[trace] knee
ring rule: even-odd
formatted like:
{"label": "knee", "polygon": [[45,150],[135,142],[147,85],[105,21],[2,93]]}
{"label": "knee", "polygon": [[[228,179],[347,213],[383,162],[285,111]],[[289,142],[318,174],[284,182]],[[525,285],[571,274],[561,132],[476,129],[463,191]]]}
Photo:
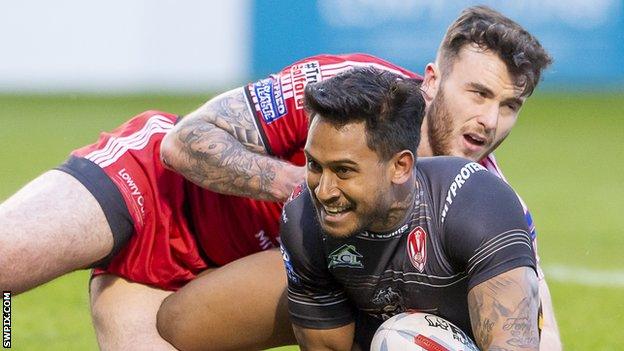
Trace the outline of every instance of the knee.
{"label": "knee", "polygon": [[92,321],[94,328],[98,334],[104,332],[109,323],[106,323],[112,319],[111,318],[112,313],[106,303],[105,299],[100,299],[104,285],[102,280],[105,280],[105,277],[93,277],[89,285],[90,305],[90,309]]}
{"label": "knee", "polygon": [[156,327],[158,332],[162,338],[176,347],[176,348],[181,349],[183,338],[181,335],[184,329],[182,325],[182,316],[180,316],[180,312],[172,301],[176,298],[173,294],[164,299],[157,313]]}

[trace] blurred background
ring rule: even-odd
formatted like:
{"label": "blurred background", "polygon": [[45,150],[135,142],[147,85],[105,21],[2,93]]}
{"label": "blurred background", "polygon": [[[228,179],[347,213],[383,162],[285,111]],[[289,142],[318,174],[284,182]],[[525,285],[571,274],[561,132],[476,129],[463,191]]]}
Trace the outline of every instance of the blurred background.
{"label": "blurred background", "polygon": [[[539,251],[551,290],[566,350],[612,350],[624,347],[624,334],[618,330],[624,323],[624,77],[624,3],[619,0],[529,0],[521,1],[323,0],[294,2],[282,0],[179,1],[165,0],[111,0],[104,2],[65,0],[50,2],[24,0],[17,2],[0,1],[0,124],[0,202],[40,173],[61,163],[72,149],[95,141],[99,132],[109,130],[145,109],[158,109],[184,115],[215,94],[262,77],[306,56],[322,53],[367,52],[419,73],[434,57],[445,29],[464,7],[479,3],[491,6],[523,25],[543,43],[555,60],[537,92],[528,101],[512,134],[496,154],[507,178],[531,208],[538,229]],[[81,350],[98,349],[88,313],[88,273],[82,270],[15,298],[13,302],[13,348],[17,350]]]}

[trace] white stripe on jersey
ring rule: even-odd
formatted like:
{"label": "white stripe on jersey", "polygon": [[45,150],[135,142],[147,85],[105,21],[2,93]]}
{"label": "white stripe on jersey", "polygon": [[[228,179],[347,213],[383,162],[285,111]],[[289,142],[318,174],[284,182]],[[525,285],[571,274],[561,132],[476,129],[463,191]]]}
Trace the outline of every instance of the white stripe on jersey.
{"label": "white stripe on jersey", "polygon": [[516,229],[517,230],[511,230],[501,233],[487,241],[478,248],[476,250],[472,257],[468,260],[468,264],[471,264],[471,261],[477,258],[489,249],[496,246],[501,244],[501,242],[508,241],[518,237],[523,238],[527,234],[524,230],[520,230]]}
{"label": "white stripe on jersey", "polygon": [[337,74],[343,71],[357,67],[373,67],[381,70],[388,71],[406,78],[410,77],[399,70],[394,69],[379,63],[369,62],[349,61],[345,61],[340,63],[323,65],[319,66],[324,77],[328,76],[332,76]]}
{"label": "white stripe on jersey", "polygon": [[94,151],[84,157],[104,168],[117,161],[123,154],[129,150],[139,150],[143,148],[148,144],[151,137],[155,134],[164,133],[173,128],[174,124],[170,119],[160,115],[151,116],[141,130],[127,136],[110,138],[103,149]]}
{"label": "white stripe on jersey", "polygon": [[490,256],[507,247],[520,244],[532,248],[530,241],[530,236],[523,230],[518,231],[516,230],[512,230],[501,234],[491,239],[479,248],[473,256],[468,260],[467,271],[469,275],[478,264]]}
{"label": "white stripe on jersey", "polygon": [[[344,295],[344,291],[340,290],[335,290],[323,295],[319,295],[319,294],[314,295],[313,299],[319,300],[322,299],[328,299],[342,298]],[[290,293],[294,296],[311,298],[309,294],[307,293],[300,293],[290,289]]]}
{"label": "white stripe on jersey", "polygon": [[328,303],[318,303],[306,302],[292,298],[289,294],[288,299],[291,301],[295,303],[300,304],[312,306],[329,306],[334,305],[348,301],[346,298]]}
{"label": "white stripe on jersey", "polygon": [[288,299],[296,303],[301,304],[313,306],[326,306],[333,305],[347,301],[348,301],[348,298],[344,297],[344,291],[333,291],[323,295],[314,295],[312,296],[308,293],[300,293],[288,287]]}
{"label": "white stripe on jersey", "polygon": [[393,277],[385,278],[380,279],[380,283],[382,281],[386,281],[399,282],[410,285],[412,284],[421,285],[427,286],[435,288],[442,288],[451,286],[456,284],[466,279],[468,277],[466,276],[462,276],[457,278],[457,280],[450,282],[446,284],[440,284],[428,283],[423,281],[413,280],[406,280],[402,278],[398,278]]}

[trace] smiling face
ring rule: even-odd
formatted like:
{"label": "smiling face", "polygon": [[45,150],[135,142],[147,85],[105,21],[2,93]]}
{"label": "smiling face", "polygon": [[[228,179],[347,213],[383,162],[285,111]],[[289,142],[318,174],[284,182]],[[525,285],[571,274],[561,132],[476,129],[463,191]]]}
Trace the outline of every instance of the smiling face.
{"label": "smiling face", "polygon": [[382,231],[387,229],[390,210],[393,200],[391,188],[392,180],[392,163],[381,160],[376,152],[369,148],[366,141],[365,122],[350,123],[338,128],[317,115],[311,123],[305,149],[307,160],[307,184],[311,194],[322,229],[331,236],[345,238],[363,230]]}
{"label": "smiling face", "polygon": [[519,111],[525,99],[522,95],[523,88],[516,85],[513,77],[508,70],[505,64],[497,54],[490,51],[481,49],[475,45],[465,45],[447,68],[449,72],[442,72],[443,67],[432,63],[427,66],[423,87],[425,94],[429,96],[426,120],[423,124],[421,146],[418,156],[449,155],[464,157],[477,161],[491,153],[509,134],[517,119]]}

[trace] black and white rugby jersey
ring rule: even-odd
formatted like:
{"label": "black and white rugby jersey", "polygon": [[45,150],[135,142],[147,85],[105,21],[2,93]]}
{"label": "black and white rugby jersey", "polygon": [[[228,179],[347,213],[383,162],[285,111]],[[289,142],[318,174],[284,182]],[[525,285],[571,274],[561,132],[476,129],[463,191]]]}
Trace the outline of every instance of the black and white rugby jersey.
{"label": "black and white rugby jersey", "polygon": [[316,214],[309,190],[304,186],[295,191],[284,208],[281,227],[282,252],[288,277],[288,298],[292,322],[303,327],[317,329],[330,329],[356,321],[356,337],[361,346],[367,346],[374,332],[384,319],[410,309],[436,314],[457,325],[472,337],[467,301],[468,289],[497,275],[521,266],[535,267],[535,256],[522,207],[514,191],[504,182],[477,163],[455,157],[418,158],[415,171],[418,185],[412,210],[397,228],[386,233],[360,232],[349,238],[337,239],[323,233]]}

